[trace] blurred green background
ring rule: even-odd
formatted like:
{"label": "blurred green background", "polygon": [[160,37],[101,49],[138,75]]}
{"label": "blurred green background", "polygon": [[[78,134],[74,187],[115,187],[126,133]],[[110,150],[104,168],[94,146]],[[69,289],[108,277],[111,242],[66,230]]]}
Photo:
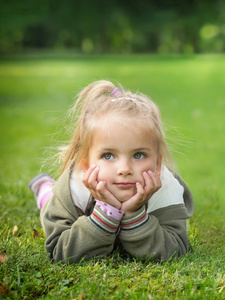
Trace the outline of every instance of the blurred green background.
{"label": "blurred green background", "polygon": [[58,0],[19,0],[0,0],[0,54],[6,54],[18,52],[30,49],[51,49],[58,50],[66,48],[78,53],[144,53],[148,52],[161,53],[223,53],[225,49],[225,0],[219,0],[160,0],[156,1],[150,0],[133,1],[107,0],[62,1]]}

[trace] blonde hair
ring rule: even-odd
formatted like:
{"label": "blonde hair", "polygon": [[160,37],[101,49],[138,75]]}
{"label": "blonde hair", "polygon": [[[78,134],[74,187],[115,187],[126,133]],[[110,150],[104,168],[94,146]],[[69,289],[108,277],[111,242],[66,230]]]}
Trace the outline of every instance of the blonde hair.
{"label": "blonde hair", "polygon": [[94,82],[89,85],[81,91],[71,111],[71,114],[74,126],[74,134],[69,144],[61,151],[60,155],[63,161],[62,173],[63,173],[73,160],[75,164],[75,168],[77,171],[81,169],[81,163],[83,159],[87,159],[92,139],[92,136],[95,129],[101,126],[102,117],[108,115],[113,116],[129,128],[136,129],[136,128],[149,130],[151,137],[154,137],[158,148],[158,153],[161,153],[164,161],[172,162],[171,156],[166,143],[162,127],[159,109],[154,102],[144,95],[139,93],[134,94],[129,91],[125,91],[121,85],[118,93],[112,94],[116,87],[112,82],[102,80]]}

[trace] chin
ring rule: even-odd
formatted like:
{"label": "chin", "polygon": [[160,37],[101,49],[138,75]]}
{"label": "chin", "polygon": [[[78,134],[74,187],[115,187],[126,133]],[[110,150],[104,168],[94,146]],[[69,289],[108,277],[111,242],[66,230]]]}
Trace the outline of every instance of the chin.
{"label": "chin", "polygon": [[132,194],[126,195],[118,195],[118,198],[116,198],[121,200],[118,200],[122,203],[127,201],[128,200],[132,197],[134,196],[133,192]]}

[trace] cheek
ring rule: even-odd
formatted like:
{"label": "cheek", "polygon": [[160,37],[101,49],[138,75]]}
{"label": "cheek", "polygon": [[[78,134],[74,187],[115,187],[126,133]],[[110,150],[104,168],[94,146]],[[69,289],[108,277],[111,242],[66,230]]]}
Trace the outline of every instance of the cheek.
{"label": "cheek", "polygon": [[102,165],[98,165],[99,169],[98,177],[98,181],[107,181],[109,180],[109,176],[110,172],[103,166]]}
{"label": "cheek", "polygon": [[156,158],[154,159],[149,160],[148,165],[148,170],[151,170],[152,172],[156,172],[157,168],[157,159]]}
{"label": "cheek", "polygon": [[152,160],[146,160],[148,161],[143,161],[139,166],[139,173],[143,174],[143,172],[150,170],[153,172],[155,172],[156,166],[155,162]]}

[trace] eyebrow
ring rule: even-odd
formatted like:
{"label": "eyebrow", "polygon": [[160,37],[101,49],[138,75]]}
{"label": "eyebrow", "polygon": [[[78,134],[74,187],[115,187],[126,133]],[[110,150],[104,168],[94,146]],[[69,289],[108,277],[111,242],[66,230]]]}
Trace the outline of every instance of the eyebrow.
{"label": "eyebrow", "polygon": [[117,150],[114,148],[107,148],[101,147],[103,148],[100,148],[96,151],[101,152],[112,152]]}
{"label": "eyebrow", "polygon": [[[141,152],[150,151],[151,153],[152,149],[147,147],[146,147],[144,148],[137,148],[130,150],[133,152]],[[101,152],[113,152],[118,150],[114,148],[104,148],[104,147],[99,149],[96,151]]]}
{"label": "eyebrow", "polygon": [[137,148],[133,150],[136,152],[147,151],[151,151],[152,149],[147,147],[145,148]]}

